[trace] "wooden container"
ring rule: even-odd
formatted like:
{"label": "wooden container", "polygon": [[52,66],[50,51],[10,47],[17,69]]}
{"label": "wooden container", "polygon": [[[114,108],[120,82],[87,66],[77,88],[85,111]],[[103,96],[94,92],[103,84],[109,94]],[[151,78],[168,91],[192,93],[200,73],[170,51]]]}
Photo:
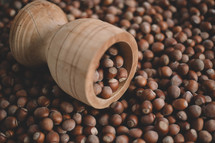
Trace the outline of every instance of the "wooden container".
{"label": "wooden container", "polygon": [[[88,18],[75,20],[68,23],[66,16],[60,8],[54,4],[43,0],[37,0],[27,5],[18,13],[13,22],[10,33],[10,45],[11,51],[17,61],[26,66],[39,66],[47,63],[52,76],[61,89],[73,97],[87,104],[96,108],[104,108],[109,106],[113,102],[119,99],[127,89],[131,80],[135,73],[138,60],[138,51],[136,42],[132,35],[125,31],[112,25],[97,19]],[[129,75],[126,81],[121,83],[117,91],[113,93],[112,97],[108,99],[103,99],[96,96],[93,90],[93,76],[100,59],[108,48],[115,43],[120,44],[120,50],[125,60],[125,67],[128,71]]]}

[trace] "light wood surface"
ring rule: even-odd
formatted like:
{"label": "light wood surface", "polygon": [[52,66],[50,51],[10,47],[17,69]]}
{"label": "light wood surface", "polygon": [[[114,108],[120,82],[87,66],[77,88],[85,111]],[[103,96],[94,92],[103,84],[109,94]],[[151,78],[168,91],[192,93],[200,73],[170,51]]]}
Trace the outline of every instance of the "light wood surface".
{"label": "light wood surface", "polygon": [[[20,63],[27,66],[38,66],[47,63],[52,76],[56,82],[66,93],[79,100],[95,108],[104,108],[109,106],[113,102],[119,99],[127,89],[131,80],[135,73],[138,59],[138,51],[136,42],[132,35],[125,31],[117,27],[97,19],[92,19],[88,18],[76,20],[68,23],[66,16],[60,8],[49,2],[42,0],[38,0],[29,4],[22,9],[15,18],[12,25],[10,33],[10,48],[16,60]],[[125,58],[125,67],[128,71],[129,75],[127,80],[121,84],[118,90],[114,92],[112,97],[108,99],[103,99],[96,96],[93,90],[93,75],[96,69],[96,66],[99,62],[102,56],[109,47],[118,42],[120,46],[120,50]]]}

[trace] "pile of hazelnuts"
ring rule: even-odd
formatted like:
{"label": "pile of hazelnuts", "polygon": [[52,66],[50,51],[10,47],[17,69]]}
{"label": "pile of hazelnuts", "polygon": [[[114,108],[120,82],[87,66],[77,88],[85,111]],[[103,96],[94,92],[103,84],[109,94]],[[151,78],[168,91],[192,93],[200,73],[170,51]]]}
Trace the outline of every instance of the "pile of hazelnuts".
{"label": "pile of hazelnuts", "polygon": [[106,99],[110,98],[113,94],[119,87],[120,83],[124,82],[127,78],[128,76],[128,72],[124,67],[124,61],[123,57],[120,52],[120,46],[119,44],[115,44],[109,48],[102,57],[100,61],[99,67],[96,70],[94,76],[94,86],[93,84],[94,89],[94,93],[99,97]]}
{"label": "pile of hazelnuts", "polygon": [[[0,143],[92,143],[168,143],[192,143],[196,142],[205,143],[215,142],[215,45],[215,0],[209,0],[92,0],[48,0],[53,2],[63,9],[70,21],[80,18],[97,18],[106,21],[127,31],[134,36],[138,44],[138,64],[135,75],[126,93],[117,101],[111,104],[108,108],[100,110],[88,106],[72,98],[64,93],[56,84],[52,78],[47,68],[35,69],[26,68],[16,62],[13,57],[9,49],[9,33],[11,24],[14,17],[21,8],[32,0],[4,0],[0,2],[0,36]],[[108,98],[112,96],[117,92],[116,83],[124,82],[127,78],[120,75],[119,70],[125,68],[125,58],[120,51],[120,45],[113,45],[103,56],[95,74],[94,86],[99,85],[100,92],[96,87],[95,94],[102,98]],[[124,61],[122,66],[117,66],[115,58],[119,56],[123,57],[118,61]],[[103,87],[108,87],[113,94],[102,94],[101,89],[107,89]],[[111,78],[113,71],[117,71],[116,77]],[[114,51],[118,51],[118,54],[113,55]],[[112,61],[109,67],[109,61]],[[102,70],[104,74],[100,74]]]}

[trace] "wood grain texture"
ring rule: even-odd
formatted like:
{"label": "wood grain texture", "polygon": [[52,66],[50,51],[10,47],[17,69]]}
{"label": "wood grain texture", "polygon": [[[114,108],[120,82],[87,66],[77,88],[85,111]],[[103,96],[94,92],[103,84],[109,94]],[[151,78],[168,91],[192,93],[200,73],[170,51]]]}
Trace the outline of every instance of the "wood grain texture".
{"label": "wood grain texture", "polygon": [[[37,0],[29,4],[20,11],[16,17],[11,28],[10,37],[10,47],[13,54],[17,61],[26,66],[36,66],[47,63],[52,76],[56,82],[66,93],[79,100],[87,104],[96,108],[104,108],[109,106],[113,102],[119,99],[127,89],[131,80],[135,73],[138,60],[138,51],[135,39],[127,32],[119,28],[100,20],[87,18],[83,19],[79,19],[68,23],[65,15],[59,7],[49,2],[41,0]],[[93,76],[96,69],[96,66],[107,49],[117,42],[120,46],[120,50],[125,58],[125,67],[128,71],[129,75],[127,80],[120,84],[119,89],[115,92],[114,92],[112,97],[108,99],[103,99],[96,96],[93,90]]]}
{"label": "wood grain texture", "polygon": [[46,63],[45,54],[44,50],[50,42],[49,42],[51,37],[56,31],[58,29],[68,22],[68,21],[65,14],[64,13],[59,7],[44,0],[37,0],[27,5],[22,9],[19,12],[15,18],[12,25],[10,32],[10,39],[9,39],[11,51],[14,56],[18,62],[24,65],[29,66],[38,66]]}

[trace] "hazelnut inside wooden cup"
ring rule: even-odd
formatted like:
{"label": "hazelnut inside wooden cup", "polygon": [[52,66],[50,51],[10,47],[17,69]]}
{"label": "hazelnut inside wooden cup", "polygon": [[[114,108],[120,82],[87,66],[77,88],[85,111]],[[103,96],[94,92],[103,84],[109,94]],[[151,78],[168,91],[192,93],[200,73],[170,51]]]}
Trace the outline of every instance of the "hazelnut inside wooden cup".
{"label": "hazelnut inside wooden cup", "polygon": [[102,52],[104,54],[112,45],[116,45],[117,43],[117,48],[124,60],[123,68],[125,68],[126,69],[128,73],[128,76],[125,81],[119,82],[119,86],[117,90],[113,92],[113,93],[110,98],[104,99],[99,96],[96,96],[94,92],[93,86],[94,82],[93,81],[94,73],[97,68],[97,64],[92,63],[92,70],[88,74],[88,75],[92,82],[87,83],[87,87],[90,86],[89,93],[85,95],[88,97],[88,102],[92,103],[90,104],[92,105],[96,105],[96,108],[103,108],[104,106],[107,107],[113,102],[118,100],[124,93],[127,89],[130,83],[130,82],[134,75],[136,70],[137,62],[136,63],[137,59],[136,58],[138,57],[135,52],[135,48],[131,48],[136,46],[131,43],[129,43],[133,41],[128,41],[132,39],[132,38],[128,40],[124,39],[120,39],[120,37],[116,39],[113,36],[113,40],[111,37],[110,41],[114,41],[104,45],[104,47],[101,47],[101,51],[100,50],[98,54],[93,60],[97,61],[95,63],[101,62],[100,61],[103,55],[99,53]]}
{"label": "hazelnut inside wooden cup", "polygon": [[[60,8],[54,4],[43,0],[37,0],[27,5],[18,13],[13,22],[10,33],[10,49],[16,60],[21,64],[32,67],[47,63],[50,71],[53,78],[61,89],[71,96],[95,108],[104,108],[109,106],[113,102],[119,99],[127,89],[131,80],[135,73],[138,60],[138,50],[136,42],[133,36],[127,32],[110,24],[97,19],[88,18],[75,20],[68,23],[66,16]],[[112,97],[108,99],[102,99],[96,96],[93,90],[93,75],[100,60],[103,55],[108,48],[115,43],[120,44],[120,49],[125,61],[125,67],[128,72],[128,77],[126,81],[121,83],[118,90],[114,92]]]}

